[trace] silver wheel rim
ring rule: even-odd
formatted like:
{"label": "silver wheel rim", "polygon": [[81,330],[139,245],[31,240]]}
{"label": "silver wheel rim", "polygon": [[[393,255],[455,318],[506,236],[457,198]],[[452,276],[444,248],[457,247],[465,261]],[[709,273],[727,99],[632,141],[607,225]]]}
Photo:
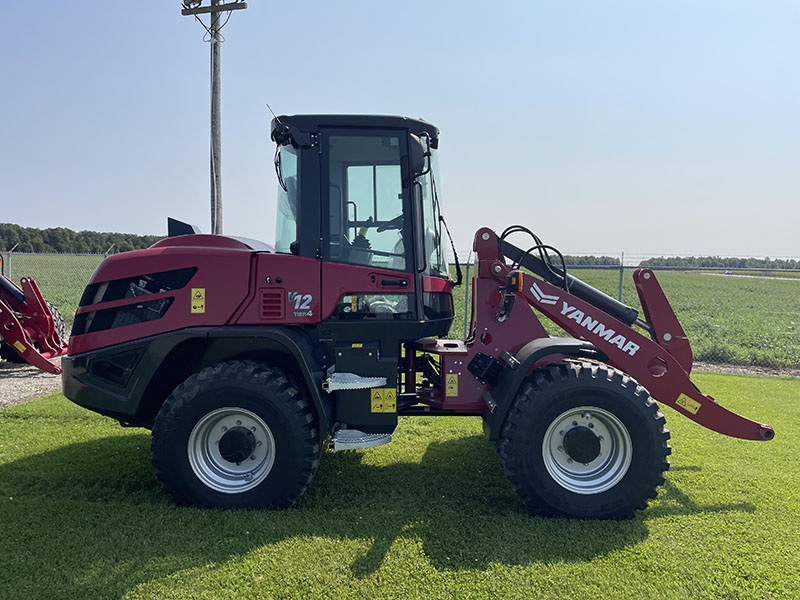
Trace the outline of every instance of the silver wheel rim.
{"label": "silver wheel rim", "polygon": [[[544,465],[551,476],[559,485],[568,490],[580,494],[597,494],[612,488],[625,476],[631,464],[633,447],[629,433],[623,424],[615,415],[601,408],[589,406],[581,406],[566,411],[557,417],[546,430],[542,447]],[[572,457],[565,447],[564,438],[570,431],[580,427],[585,428],[593,433],[599,442],[599,454],[587,463],[580,462]]]}
{"label": "silver wheel rim", "polygon": [[[229,494],[235,494],[245,492],[258,486],[269,474],[274,464],[275,454],[275,442],[271,430],[259,416],[244,408],[224,407],[215,410],[205,415],[194,427],[189,437],[187,449],[190,466],[197,477],[208,487],[216,491]],[[248,441],[252,438],[252,450],[239,462],[225,458],[220,450],[220,442],[226,434],[234,435],[247,436]]]}

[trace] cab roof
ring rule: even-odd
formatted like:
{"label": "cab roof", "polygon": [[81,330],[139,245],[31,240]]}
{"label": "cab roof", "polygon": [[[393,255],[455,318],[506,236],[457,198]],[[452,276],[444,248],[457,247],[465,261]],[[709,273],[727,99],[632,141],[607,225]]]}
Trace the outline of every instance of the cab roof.
{"label": "cab roof", "polygon": [[282,115],[272,120],[271,129],[273,136],[280,131],[281,124],[288,125],[307,133],[315,133],[321,128],[329,127],[334,128],[381,128],[392,129],[403,128],[416,135],[427,134],[436,147],[438,140],[439,130],[436,126],[421,119],[414,119],[400,116],[378,115],[355,115],[339,114],[337,115]]}

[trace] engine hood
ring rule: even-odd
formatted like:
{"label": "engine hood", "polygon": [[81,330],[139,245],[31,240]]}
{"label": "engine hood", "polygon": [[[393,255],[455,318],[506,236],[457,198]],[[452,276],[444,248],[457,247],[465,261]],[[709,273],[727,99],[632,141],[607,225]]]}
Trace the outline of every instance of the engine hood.
{"label": "engine hood", "polygon": [[151,246],[151,248],[182,247],[219,248],[241,250],[247,250],[255,252],[274,252],[274,247],[261,241],[243,237],[205,234],[190,234],[165,238]]}

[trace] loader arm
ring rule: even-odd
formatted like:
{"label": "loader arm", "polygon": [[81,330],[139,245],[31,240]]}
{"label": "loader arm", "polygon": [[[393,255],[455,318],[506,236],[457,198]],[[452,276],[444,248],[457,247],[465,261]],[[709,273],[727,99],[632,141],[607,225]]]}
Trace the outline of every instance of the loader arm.
{"label": "loader arm", "polygon": [[502,262],[498,261],[492,265],[492,273],[498,281],[503,283],[507,293],[512,293],[525,299],[527,303],[576,338],[590,342],[608,356],[608,363],[633,377],[650,392],[653,397],[706,428],[729,436],[751,440],[770,440],[775,436],[772,427],[749,420],[730,411],[705,394],[690,380],[691,352],[686,338],[652,271],[645,269],[636,270],[634,277],[645,314],[654,325],[638,321],[655,332],[657,341],[646,337],[616,318],[575,295],[532,275],[511,269]]}

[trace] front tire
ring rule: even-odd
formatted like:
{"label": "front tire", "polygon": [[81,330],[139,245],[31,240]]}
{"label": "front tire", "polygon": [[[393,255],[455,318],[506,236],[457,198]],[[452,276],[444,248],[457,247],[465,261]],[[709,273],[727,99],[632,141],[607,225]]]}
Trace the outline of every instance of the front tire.
{"label": "front tire", "polygon": [[311,407],[304,395],[289,379],[283,371],[267,364],[250,361],[230,361],[204,369],[190,377],[176,388],[164,403],[154,423],[151,447],[153,465],[164,488],[178,504],[220,508],[281,508],[291,506],[304,491],[314,476],[319,462],[320,448],[318,430]]}
{"label": "front tire", "polygon": [[656,497],[658,487],[664,483],[664,473],[669,467],[667,457],[671,452],[664,417],[647,391],[634,380],[621,372],[606,365],[586,362],[557,364],[535,372],[526,381],[515,399],[503,426],[498,444],[502,464],[507,477],[525,505],[532,513],[549,516],[613,519],[632,518],[635,510],[645,508],[649,499]]}

